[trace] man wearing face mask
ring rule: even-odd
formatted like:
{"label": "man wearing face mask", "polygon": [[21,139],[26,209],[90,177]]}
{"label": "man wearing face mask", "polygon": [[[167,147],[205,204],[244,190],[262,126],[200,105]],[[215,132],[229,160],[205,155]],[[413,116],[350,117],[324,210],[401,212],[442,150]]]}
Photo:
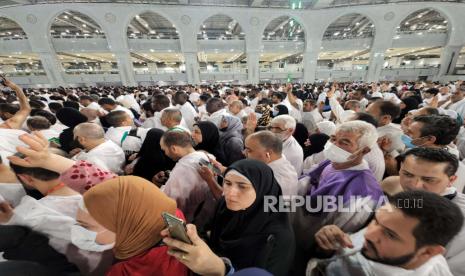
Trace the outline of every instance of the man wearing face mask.
{"label": "man wearing face mask", "polygon": [[[458,157],[459,153],[455,146],[452,143],[456,138],[460,130],[460,126],[458,125],[457,121],[445,115],[423,115],[414,117],[401,138],[407,148],[421,147],[445,149],[446,150]],[[458,180],[455,183],[456,187],[460,187],[463,189],[465,185],[465,165],[460,161],[457,173]],[[394,167],[389,169],[393,171]]]}
{"label": "man wearing face mask", "polygon": [[273,118],[270,124],[269,129],[279,137],[283,142],[283,154],[286,158],[293,166],[300,177],[303,169],[303,161],[304,157],[302,148],[292,135],[295,130],[296,126],[296,120],[289,115],[280,115],[274,118]]}
{"label": "man wearing face mask", "polygon": [[330,253],[336,253],[333,258],[323,260],[323,267],[316,263],[319,269],[323,269],[327,275],[368,275],[437,276],[453,276],[443,255],[446,246],[457,234],[463,226],[464,219],[461,210],[449,200],[435,194],[423,191],[400,192],[389,199],[389,203],[380,208],[375,214],[374,218],[367,227],[354,234],[349,236],[347,232],[334,225],[325,226],[314,236],[320,248]]}
{"label": "man wearing face mask", "polygon": [[[338,199],[342,198],[344,206],[366,206],[373,209],[382,195],[382,191],[368,164],[363,158],[377,142],[377,135],[375,127],[368,123],[361,121],[349,121],[338,126],[336,132],[326,144],[324,150],[324,154],[327,160],[320,163],[318,167],[308,173],[299,182],[306,187],[306,194],[315,202],[325,196],[332,196]],[[301,241],[298,245],[298,251],[296,263],[297,271],[302,272],[306,263],[315,248],[315,241],[312,233],[316,233],[323,225],[336,224],[345,231],[357,231],[366,224],[370,217],[370,212],[363,208],[359,211],[340,212],[336,211],[331,213],[323,212],[310,212],[305,208],[298,208],[294,220],[294,227],[297,240]],[[357,201],[351,198],[358,197]]]}

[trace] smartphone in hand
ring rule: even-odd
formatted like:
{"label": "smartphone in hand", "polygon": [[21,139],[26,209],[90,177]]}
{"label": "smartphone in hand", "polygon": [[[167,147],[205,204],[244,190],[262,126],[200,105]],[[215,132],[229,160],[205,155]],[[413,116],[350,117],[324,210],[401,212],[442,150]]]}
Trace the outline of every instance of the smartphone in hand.
{"label": "smartphone in hand", "polygon": [[200,159],[199,164],[199,165],[204,166],[210,167],[208,168],[211,169],[216,175],[220,175],[221,176],[222,174],[220,170],[211,163],[211,162],[204,159]]}
{"label": "smartphone in hand", "polygon": [[168,228],[171,237],[174,239],[181,241],[185,243],[192,244],[192,243],[187,234],[187,232],[186,223],[182,220],[166,212],[163,212],[162,215],[164,221]]}

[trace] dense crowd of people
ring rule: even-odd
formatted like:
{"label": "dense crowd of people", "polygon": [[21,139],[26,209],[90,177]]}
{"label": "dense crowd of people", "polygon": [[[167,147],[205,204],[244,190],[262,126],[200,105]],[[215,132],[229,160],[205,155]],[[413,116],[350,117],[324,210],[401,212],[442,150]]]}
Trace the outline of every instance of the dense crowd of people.
{"label": "dense crowd of people", "polygon": [[[215,275],[465,275],[465,227],[463,222],[465,210],[465,129],[465,83],[414,82],[342,83],[231,85],[221,84],[193,86],[38,88],[23,89],[7,79],[3,79],[0,94],[0,275]],[[186,240],[180,240],[163,218],[167,214],[186,222]]]}

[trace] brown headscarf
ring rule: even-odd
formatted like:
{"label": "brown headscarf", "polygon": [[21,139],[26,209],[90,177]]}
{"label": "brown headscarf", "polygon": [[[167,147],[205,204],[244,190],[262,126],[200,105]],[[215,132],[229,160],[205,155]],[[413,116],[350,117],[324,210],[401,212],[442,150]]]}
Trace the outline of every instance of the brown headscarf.
{"label": "brown headscarf", "polygon": [[116,258],[122,260],[138,255],[149,249],[158,243],[161,239],[160,232],[165,226],[164,222],[161,215],[163,211],[174,215],[176,211],[176,202],[167,196],[157,187],[150,182],[142,178],[134,176],[120,176],[102,183],[92,188],[84,194],[84,202],[87,209],[91,216],[100,224],[112,232],[116,233],[116,242],[113,250]]}

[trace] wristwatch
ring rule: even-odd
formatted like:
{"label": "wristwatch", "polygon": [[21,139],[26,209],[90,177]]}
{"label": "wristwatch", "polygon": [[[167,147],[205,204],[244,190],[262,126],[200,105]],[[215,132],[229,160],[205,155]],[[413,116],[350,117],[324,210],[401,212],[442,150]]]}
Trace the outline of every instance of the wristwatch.
{"label": "wristwatch", "polygon": [[235,270],[231,262],[228,258],[222,257],[221,258],[225,266],[225,276],[230,276],[234,274]]}

